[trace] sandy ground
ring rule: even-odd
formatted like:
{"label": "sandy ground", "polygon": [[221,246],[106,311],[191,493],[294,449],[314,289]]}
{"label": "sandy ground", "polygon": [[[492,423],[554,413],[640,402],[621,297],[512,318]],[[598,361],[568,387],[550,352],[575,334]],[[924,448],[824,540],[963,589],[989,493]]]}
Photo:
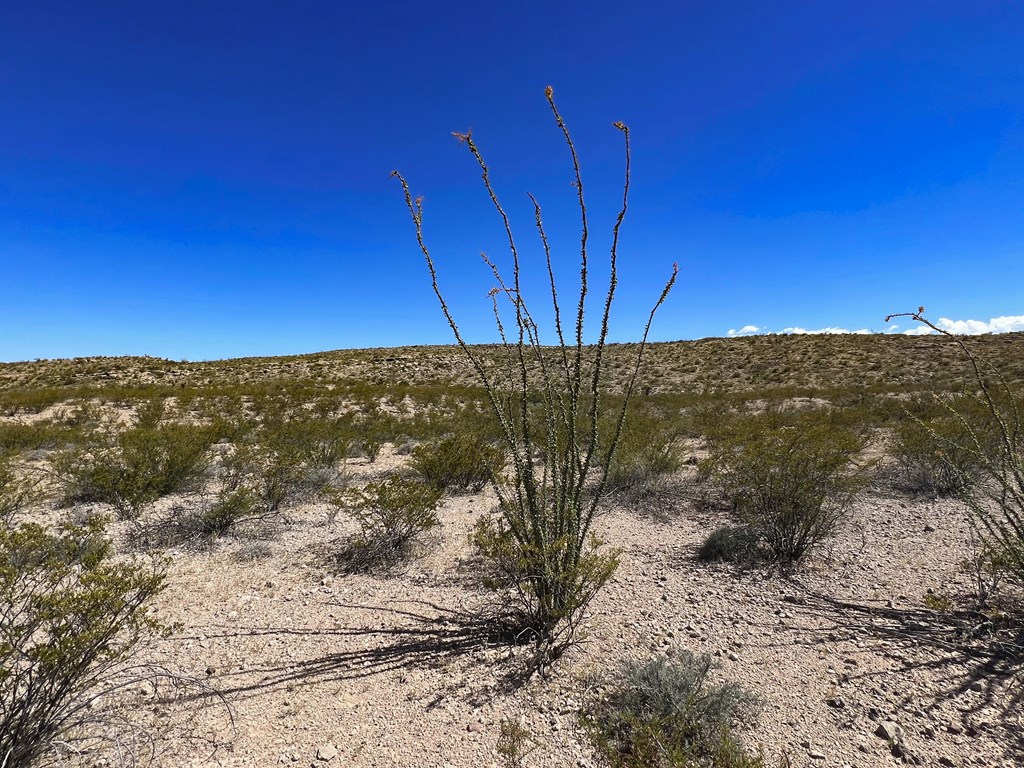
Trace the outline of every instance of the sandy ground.
{"label": "sandy ground", "polygon": [[[622,550],[622,567],[590,607],[586,640],[559,661],[550,678],[510,686],[524,651],[488,641],[471,620],[488,601],[466,537],[474,521],[494,508],[491,492],[445,499],[441,527],[426,537],[419,560],[387,576],[338,575],[331,559],[352,523],[330,517],[328,506],[309,504],[289,512],[289,521],[228,536],[207,547],[170,549],[168,588],[159,599],[157,615],[176,629],[147,646],[144,659],[196,678],[220,692],[234,716],[229,728],[222,702],[187,695],[167,701],[162,687],[135,689],[131,705],[138,718],[164,736],[157,764],[163,766],[259,765],[461,767],[502,766],[495,749],[502,720],[518,721],[530,730],[537,745],[525,762],[532,767],[596,765],[577,715],[588,700],[587,678],[627,659],[683,649],[713,654],[721,663],[720,677],[743,683],[764,700],[760,720],[740,731],[745,743],[794,766],[893,766],[909,758],[927,766],[1008,766],[1024,765],[1024,731],[1013,678],[955,649],[955,616],[926,608],[925,594],[968,595],[971,581],[958,565],[968,554],[969,528],[958,504],[870,494],[858,502],[842,533],[793,580],[696,562],[693,552],[710,530],[726,521],[694,506],[691,482],[683,476],[658,516],[615,504],[596,521],[599,536]],[[895,757],[878,729],[888,720],[902,727],[908,758]],[[354,481],[402,461],[387,452],[373,467],[353,463]],[[187,712],[191,731],[209,741],[179,741],[173,726]],[[174,505],[165,499],[154,514]]]}

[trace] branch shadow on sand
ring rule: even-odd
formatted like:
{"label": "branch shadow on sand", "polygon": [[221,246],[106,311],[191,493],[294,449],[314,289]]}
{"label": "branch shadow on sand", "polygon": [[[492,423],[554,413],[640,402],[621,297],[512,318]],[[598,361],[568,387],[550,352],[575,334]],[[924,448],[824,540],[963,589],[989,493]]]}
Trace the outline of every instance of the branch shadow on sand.
{"label": "branch shadow on sand", "polygon": [[[802,587],[801,592],[793,598],[794,608],[832,624],[833,628],[857,637],[871,637],[929,651],[929,659],[903,659],[909,667],[946,671],[946,685],[930,696],[932,700],[924,709],[935,709],[943,702],[956,699],[966,733],[989,728],[984,709],[995,715],[996,722],[991,724],[1001,729],[1006,737],[1006,745],[1016,757],[1024,757],[1024,733],[1020,721],[1020,710],[1024,700],[1024,620],[1007,616],[996,618],[976,611],[964,610],[935,611],[923,608],[883,606],[845,601]],[[976,695],[964,697],[969,691]]]}
{"label": "branch shadow on sand", "polygon": [[335,607],[372,612],[389,620],[370,625],[322,629],[283,627],[252,628],[205,634],[206,639],[268,638],[317,640],[317,645],[341,646],[340,650],[315,656],[265,664],[254,664],[239,671],[211,675],[210,680],[221,697],[243,699],[294,686],[352,681],[416,669],[441,669],[458,660],[473,657],[480,660],[489,684],[467,690],[469,702],[477,705],[496,695],[514,690],[529,680],[536,670],[528,652],[517,654],[512,647],[523,644],[508,629],[500,616],[448,609],[426,601],[402,601],[413,608],[399,608],[340,603],[334,603]]}

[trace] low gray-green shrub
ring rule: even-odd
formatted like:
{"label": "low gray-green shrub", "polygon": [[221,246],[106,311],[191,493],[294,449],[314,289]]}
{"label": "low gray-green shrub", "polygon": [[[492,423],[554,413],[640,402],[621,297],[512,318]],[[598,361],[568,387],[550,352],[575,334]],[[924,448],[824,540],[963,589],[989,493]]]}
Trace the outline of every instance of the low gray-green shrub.
{"label": "low gray-green shrub", "polygon": [[970,398],[959,397],[945,404],[933,398],[922,398],[908,406],[907,413],[893,425],[888,451],[896,462],[901,486],[912,493],[934,496],[951,496],[964,492],[982,475],[983,463],[973,449],[972,430],[987,446],[985,450],[990,452],[994,437],[985,426],[983,415],[977,412],[977,404]]}
{"label": "low gray-green shrub", "polygon": [[344,475],[341,467],[349,451],[352,439],[349,422],[342,420],[315,420],[303,419],[264,424],[263,429],[245,435],[221,464],[221,476],[227,491],[249,490],[263,514],[275,514],[290,506],[316,498],[341,482]]}
{"label": "low gray-green shrub", "polygon": [[598,754],[606,764],[615,768],[763,768],[763,759],[747,752],[732,730],[738,720],[755,716],[759,705],[756,699],[738,684],[711,680],[717,667],[708,655],[697,656],[686,650],[671,658],[661,656],[651,660],[630,662],[598,683],[606,690],[582,720]]}
{"label": "low gray-green shrub", "polygon": [[703,562],[728,562],[738,564],[750,564],[763,557],[760,548],[760,536],[756,530],[745,526],[731,526],[727,525],[716,528],[699,547],[697,553],[697,559]]}
{"label": "low gray-green shrub", "polygon": [[81,432],[77,429],[71,428],[52,420],[45,420],[36,423],[0,422],[0,455],[17,454],[35,450],[51,450],[81,439]]}
{"label": "low gray-green shrub", "polygon": [[216,537],[224,534],[241,521],[254,517],[257,512],[257,499],[251,489],[242,488],[223,493],[208,504],[202,505],[195,515],[194,524],[200,534],[209,537]]}
{"label": "low gray-green shrub", "polygon": [[[651,490],[682,466],[681,439],[681,428],[677,419],[670,414],[640,405],[633,405],[628,410],[607,476],[607,488],[610,492],[627,493],[640,493]],[[614,434],[612,429],[606,429],[604,435]]]}

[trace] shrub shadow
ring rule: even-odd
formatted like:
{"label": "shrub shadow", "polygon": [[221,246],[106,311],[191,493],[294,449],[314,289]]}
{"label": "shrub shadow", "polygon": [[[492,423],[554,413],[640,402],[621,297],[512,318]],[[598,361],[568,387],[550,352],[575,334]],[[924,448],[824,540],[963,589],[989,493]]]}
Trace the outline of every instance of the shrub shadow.
{"label": "shrub shadow", "polygon": [[[868,637],[907,643],[936,652],[934,658],[906,663],[917,668],[948,671],[947,685],[936,692],[928,708],[933,709],[943,702],[956,699],[963,725],[968,734],[986,727],[982,710],[995,711],[998,724],[1006,735],[1006,745],[1015,757],[1024,758],[1024,732],[1018,720],[1020,708],[1024,701],[1024,617],[1006,614],[996,618],[974,610],[935,611],[924,608],[882,606],[845,601],[800,586],[800,591],[786,598],[793,609],[810,614],[853,636]],[[984,694],[966,705],[964,695],[969,691]]]}
{"label": "shrub shadow", "polygon": [[[242,671],[211,675],[210,681],[217,684],[217,693],[223,697],[244,699],[293,686],[359,680],[401,670],[439,668],[459,659],[503,648],[506,652],[489,659],[495,684],[467,691],[467,700],[476,707],[498,694],[511,692],[529,680],[536,670],[527,653],[516,653],[512,647],[524,643],[512,634],[499,615],[448,609],[426,601],[404,601],[417,609],[404,609],[345,603],[333,603],[334,607],[372,612],[390,617],[391,621],[366,622],[363,626],[331,629],[303,629],[276,627],[245,629],[220,633],[205,633],[207,639],[226,639],[246,637],[320,638],[326,641],[357,641],[364,646],[368,640],[377,640],[371,646],[342,650],[300,660],[251,666]],[[397,622],[404,622],[405,626],[393,626]]]}

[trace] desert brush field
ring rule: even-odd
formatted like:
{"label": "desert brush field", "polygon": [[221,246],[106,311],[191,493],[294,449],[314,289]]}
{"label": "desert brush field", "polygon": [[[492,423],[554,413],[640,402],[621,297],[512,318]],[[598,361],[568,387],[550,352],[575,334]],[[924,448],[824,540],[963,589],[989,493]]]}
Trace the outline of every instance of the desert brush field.
{"label": "desert brush field", "polygon": [[[959,346],[946,336],[852,335],[762,336],[650,344],[611,460],[599,449],[579,477],[584,506],[597,475],[607,481],[569,575],[570,604],[542,615],[544,582],[524,565],[550,556],[516,547],[506,508],[525,491],[508,479],[516,469],[478,380],[457,347],[410,347],[201,362],[140,358],[85,358],[0,364],[0,693],[0,766],[104,766],[598,766],[1016,766],[1024,764],[1024,722],[1021,711],[1024,622],[1021,510],[1013,506],[1024,435],[1011,417],[1024,402],[1024,334],[964,337],[966,348],[986,363],[979,377]],[[614,432],[637,345],[610,345],[605,351],[596,422],[543,443],[525,459],[531,471],[555,471],[564,440],[603,445]],[[527,425],[544,421],[544,401],[509,398]],[[500,379],[505,350],[473,347],[483,364]],[[995,421],[981,385],[992,387]]]}

